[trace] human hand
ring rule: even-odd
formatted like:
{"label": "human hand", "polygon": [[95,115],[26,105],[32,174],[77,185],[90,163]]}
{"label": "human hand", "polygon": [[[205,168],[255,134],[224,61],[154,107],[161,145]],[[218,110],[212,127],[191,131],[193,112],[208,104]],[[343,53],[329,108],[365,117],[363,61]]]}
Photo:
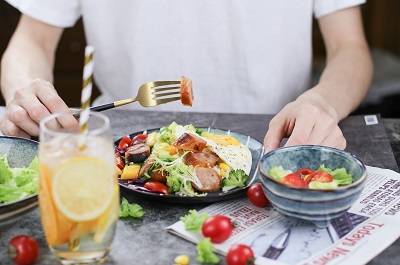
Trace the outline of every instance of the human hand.
{"label": "human hand", "polygon": [[[26,86],[16,90],[12,98],[6,102],[6,111],[3,117],[0,121],[0,129],[3,134],[28,138],[31,136],[38,136],[39,132],[39,123],[41,119],[48,116],[52,113],[59,112],[68,111],[68,107],[65,103],[59,96],[51,83],[41,79],[36,79]],[[78,123],[71,114],[70,118],[59,120],[59,123],[65,127]]]}
{"label": "human hand", "polygon": [[346,140],[344,137],[342,132],[337,123],[338,123],[328,111],[329,108],[319,100],[299,97],[297,100],[286,105],[270,122],[268,131],[264,139],[265,152],[271,151],[279,147],[283,138],[289,137],[285,145],[285,146],[289,146],[305,144],[316,145],[323,145],[344,150],[346,146]]}

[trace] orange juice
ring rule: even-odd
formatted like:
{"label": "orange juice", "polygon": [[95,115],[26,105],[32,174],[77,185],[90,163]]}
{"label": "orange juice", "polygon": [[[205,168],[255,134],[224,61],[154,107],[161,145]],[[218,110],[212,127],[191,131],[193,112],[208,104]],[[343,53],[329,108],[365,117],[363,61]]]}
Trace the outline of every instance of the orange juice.
{"label": "orange juice", "polygon": [[102,261],[109,251],[115,234],[118,219],[119,203],[119,189],[116,176],[114,161],[113,145],[110,137],[73,134],[69,132],[68,134],[51,135],[51,137],[41,136],[39,148],[40,179],[39,190],[39,204],[42,224],[48,245],[62,263],[66,264],[75,263],[96,263]]}

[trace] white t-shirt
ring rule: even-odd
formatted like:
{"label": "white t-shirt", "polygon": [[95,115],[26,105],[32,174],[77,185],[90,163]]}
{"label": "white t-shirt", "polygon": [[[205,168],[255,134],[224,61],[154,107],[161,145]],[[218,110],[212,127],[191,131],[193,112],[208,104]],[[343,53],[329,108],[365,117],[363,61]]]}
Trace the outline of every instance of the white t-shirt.
{"label": "white t-shirt", "polygon": [[[277,113],[286,104],[293,100],[308,88],[311,75],[312,53],[312,21],[313,15],[317,18],[338,10],[363,3],[366,0],[248,0],[180,0],[170,1],[148,0],[6,0],[22,12],[45,23],[60,27],[72,27],[82,15],[88,44],[95,47],[95,66],[94,79],[102,94],[93,104],[107,103],[135,96],[140,85],[148,81],[167,80],[180,80],[183,75],[193,80],[194,99],[193,107],[184,107],[179,101],[151,108],[149,110],[246,113]],[[137,103],[132,103],[129,108],[144,109]]]}

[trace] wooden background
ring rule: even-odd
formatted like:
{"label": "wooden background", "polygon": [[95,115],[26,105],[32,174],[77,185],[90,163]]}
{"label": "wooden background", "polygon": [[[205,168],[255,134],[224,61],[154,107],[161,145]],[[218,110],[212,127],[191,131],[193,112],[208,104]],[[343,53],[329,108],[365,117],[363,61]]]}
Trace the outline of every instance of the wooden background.
{"label": "wooden background", "polygon": [[[85,45],[85,41],[81,20],[72,28],[65,30],[60,42],[57,52],[57,58],[54,71],[55,81],[55,86],[61,96],[69,106],[79,106],[80,96],[76,91],[80,89],[82,82],[83,53]],[[369,0],[366,4],[362,6],[366,36],[370,47],[383,49],[400,57],[400,0]],[[19,16],[19,12],[7,3],[0,0],[0,55],[2,55],[7,46],[9,40],[18,22]],[[325,52],[321,36],[316,23],[314,23],[313,33],[314,59],[316,63],[324,60]],[[0,95],[0,105],[4,105],[3,99]],[[95,87],[93,96],[97,96],[98,92]]]}

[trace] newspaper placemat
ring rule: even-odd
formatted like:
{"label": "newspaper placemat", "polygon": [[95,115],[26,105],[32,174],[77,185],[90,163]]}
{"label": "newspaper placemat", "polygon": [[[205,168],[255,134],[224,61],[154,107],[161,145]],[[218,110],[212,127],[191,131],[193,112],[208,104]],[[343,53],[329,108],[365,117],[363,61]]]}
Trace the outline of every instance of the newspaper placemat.
{"label": "newspaper placemat", "polygon": [[[313,224],[294,218],[282,216],[271,206],[260,208],[253,205],[246,197],[238,200],[216,203],[200,210],[199,212],[206,212],[212,215],[221,214],[228,216],[235,222],[236,226],[230,238],[221,244],[214,244],[216,252],[225,256],[231,246],[238,243],[242,243],[251,247],[256,256],[256,265],[269,264],[305,264],[309,265],[336,264],[344,262],[348,264],[365,264],[393,243],[400,235],[400,230],[397,226],[400,222],[400,175],[394,171],[367,166],[368,177],[364,190],[355,204],[343,215],[333,220],[328,228],[317,228]],[[165,229],[168,231],[194,243],[198,242],[203,238],[202,233],[187,232],[182,221],[178,221]]]}

